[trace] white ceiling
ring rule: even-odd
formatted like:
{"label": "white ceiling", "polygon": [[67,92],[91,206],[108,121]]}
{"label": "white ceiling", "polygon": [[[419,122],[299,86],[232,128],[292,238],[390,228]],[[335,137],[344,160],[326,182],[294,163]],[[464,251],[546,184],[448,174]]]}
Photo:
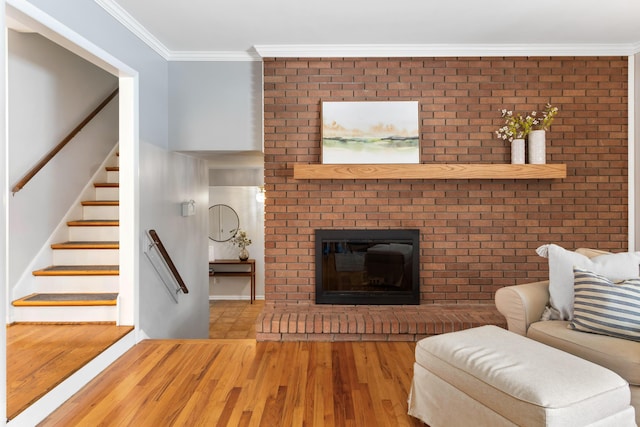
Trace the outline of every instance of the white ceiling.
{"label": "white ceiling", "polygon": [[441,52],[498,53],[503,52],[542,53],[627,54],[640,52],[640,0],[418,0],[268,0],[189,0],[171,1],[119,0],[95,0],[169,59],[187,59],[191,56],[231,57],[254,56],[256,50],[264,56],[292,56],[304,52],[318,52],[318,56],[334,51],[375,53],[376,49],[384,53],[384,46],[399,53]]}

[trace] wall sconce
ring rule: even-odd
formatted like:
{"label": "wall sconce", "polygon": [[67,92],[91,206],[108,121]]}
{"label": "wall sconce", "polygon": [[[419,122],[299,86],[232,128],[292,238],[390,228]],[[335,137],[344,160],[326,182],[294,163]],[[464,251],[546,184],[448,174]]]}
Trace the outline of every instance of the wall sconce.
{"label": "wall sconce", "polygon": [[186,217],[187,216],[191,216],[195,214],[195,202],[192,198],[190,201],[181,203],[182,216]]}
{"label": "wall sconce", "polygon": [[255,197],[256,197],[256,201],[260,203],[264,203],[266,198],[266,192],[264,186],[260,186],[259,188],[258,186],[258,190]]}

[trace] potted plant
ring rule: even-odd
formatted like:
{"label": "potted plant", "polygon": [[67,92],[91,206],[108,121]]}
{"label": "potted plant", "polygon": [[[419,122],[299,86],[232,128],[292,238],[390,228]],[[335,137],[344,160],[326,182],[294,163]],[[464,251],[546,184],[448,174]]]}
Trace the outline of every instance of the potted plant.
{"label": "potted plant", "polygon": [[246,261],[249,257],[249,253],[246,247],[251,245],[252,241],[248,237],[246,231],[239,228],[237,232],[234,236],[230,241],[234,246],[238,246],[240,249],[238,257],[242,261]]}
{"label": "potted plant", "polygon": [[525,150],[524,143],[527,136],[538,123],[535,111],[531,115],[523,116],[520,114],[514,114],[511,110],[501,109],[502,116],[505,120],[504,126],[495,131],[499,139],[511,141],[511,162],[514,164],[523,164],[525,161]]}

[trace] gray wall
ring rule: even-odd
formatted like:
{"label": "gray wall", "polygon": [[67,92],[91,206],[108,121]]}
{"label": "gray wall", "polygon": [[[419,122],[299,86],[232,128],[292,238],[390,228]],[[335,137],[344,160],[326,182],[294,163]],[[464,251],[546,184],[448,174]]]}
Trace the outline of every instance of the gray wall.
{"label": "gray wall", "polygon": [[170,89],[169,120],[170,149],[178,151],[215,151],[219,150],[262,151],[262,62],[171,62],[169,66]]}
{"label": "gray wall", "polygon": [[86,39],[135,70],[139,73],[140,140],[161,147],[168,148],[168,65],[166,61],[137,37],[130,32],[92,0],[57,0],[53,2],[49,0],[28,0],[34,5]]}
{"label": "gray wall", "polygon": [[[140,205],[145,210],[143,230],[155,229],[189,290],[187,295],[180,294],[177,306],[167,294],[163,284],[158,282],[159,277],[146,257],[140,259],[140,289],[139,294],[141,318],[140,325],[146,334],[153,338],[209,338],[208,285],[208,176],[207,163],[189,156],[170,152],[148,144],[142,144],[141,154],[145,159],[140,168],[141,181],[145,182],[144,190],[140,192]],[[181,203],[194,200],[196,204],[196,215],[181,217]]]}
{"label": "gray wall", "polygon": [[49,0],[29,0],[29,2],[80,35],[138,72],[140,77],[139,81],[140,89],[139,101],[140,105],[140,140],[155,145],[168,148],[168,104],[167,100],[168,80],[168,63],[141,40],[126,29],[95,2],[87,0],[61,0],[53,2]]}
{"label": "gray wall", "polygon": [[[118,86],[117,78],[37,34],[8,31],[8,83],[9,181],[12,186],[60,141]],[[94,173],[118,140],[118,103],[116,98],[20,191],[10,198],[9,280],[12,287],[22,274],[30,274],[24,270],[45,243]]]}

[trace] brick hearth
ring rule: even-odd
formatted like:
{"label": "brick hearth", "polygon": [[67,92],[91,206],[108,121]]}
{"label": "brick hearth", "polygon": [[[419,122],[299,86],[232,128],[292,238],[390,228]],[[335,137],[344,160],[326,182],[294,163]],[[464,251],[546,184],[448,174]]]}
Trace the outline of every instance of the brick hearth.
{"label": "brick hearth", "polygon": [[256,336],[258,341],[297,341],[301,340],[318,341],[415,341],[427,336],[460,330],[490,324],[506,328],[506,321],[493,305],[486,304],[462,305],[374,306],[321,305],[280,305],[266,303],[263,312],[259,315],[256,325]]}

